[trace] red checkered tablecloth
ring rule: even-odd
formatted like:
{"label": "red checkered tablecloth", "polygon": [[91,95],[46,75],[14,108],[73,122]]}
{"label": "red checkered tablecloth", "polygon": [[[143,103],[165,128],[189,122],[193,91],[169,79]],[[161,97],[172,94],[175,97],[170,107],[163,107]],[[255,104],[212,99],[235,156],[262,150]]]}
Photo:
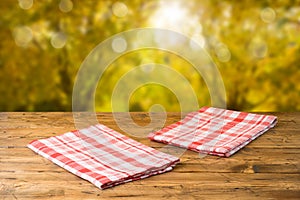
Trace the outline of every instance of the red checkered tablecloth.
{"label": "red checkered tablecloth", "polygon": [[228,157],[271,128],[275,126],[277,120],[277,116],[255,114],[210,107],[203,107],[198,111],[189,113],[185,118],[158,131],[150,133],[148,137],[152,140],[185,148],[202,153]]}
{"label": "red checkered tablecloth", "polygon": [[178,158],[153,149],[123,135],[103,125],[98,124],[87,128],[66,133],[62,135],[39,140],[35,140],[28,144],[28,147],[37,153],[74,174],[84,179],[89,181],[98,187],[103,189],[127,182],[144,178],[169,171],[179,162]]}

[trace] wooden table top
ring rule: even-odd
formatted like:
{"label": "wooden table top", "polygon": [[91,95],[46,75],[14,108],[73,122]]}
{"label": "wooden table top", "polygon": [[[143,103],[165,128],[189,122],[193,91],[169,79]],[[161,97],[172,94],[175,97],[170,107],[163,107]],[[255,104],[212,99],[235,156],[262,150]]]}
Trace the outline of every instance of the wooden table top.
{"label": "wooden table top", "polygon": [[[178,199],[289,199],[300,199],[300,113],[273,113],[279,120],[275,128],[271,129],[229,158],[222,158],[215,156],[209,156],[201,157],[197,152],[187,151],[180,157],[181,161],[171,172],[124,184],[102,191],[90,183],[68,172],[25,147],[30,141],[61,134],[75,129],[72,113],[58,112],[48,112],[30,113],[17,112],[15,113],[0,113],[0,199],[136,199],[159,199],[163,198]],[[112,113],[96,113],[99,122],[125,134],[116,124]],[[146,125],[150,120],[148,113],[131,113],[132,118],[140,125]],[[152,147],[159,149],[165,145],[151,141],[146,138],[128,136]],[[181,117],[179,113],[168,113],[165,125],[178,121]],[[128,127],[131,127],[130,120],[124,117],[128,122]],[[155,117],[159,118],[160,114],[156,112]],[[121,119],[123,114],[119,113]]]}

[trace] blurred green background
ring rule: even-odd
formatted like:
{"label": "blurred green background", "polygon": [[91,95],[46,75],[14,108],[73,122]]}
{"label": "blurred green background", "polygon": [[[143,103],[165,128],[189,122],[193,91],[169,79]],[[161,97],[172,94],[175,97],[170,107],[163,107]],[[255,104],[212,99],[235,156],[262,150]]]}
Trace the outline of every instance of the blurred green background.
{"label": "blurred green background", "polygon": [[[280,0],[276,1],[268,0],[245,1],[231,0],[198,0],[180,1],[164,0],[160,1],[144,0],[112,1],[72,0],[0,0],[0,70],[0,111],[72,111],[72,89],[78,71],[82,62],[92,49],[104,40],[117,33],[135,28],[152,27],[165,28],[180,32],[192,38],[204,47],[218,67],[223,79],[226,90],[227,100],[227,108],[246,111],[300,111],[300,1],[292,0]],[[108,69],[99,83],[95,98],[96,111],[111,111],[111,97],[115,84],[122,74],[136,66],[149,62],[164,64],[173,67],[186,77],[197,94],[199,105],[211,105],[209,93],[202,77],[198,75],[190,64],[178,56],[163,51],[147,49],[127,54],[116,60]],[[129,107],[130,111],[146,111],[154,104],[162,104],[167,111],[180,111],[180,107],[176,98],[169,89],[156,85],[145,85],[134,92],[131,97]]]}

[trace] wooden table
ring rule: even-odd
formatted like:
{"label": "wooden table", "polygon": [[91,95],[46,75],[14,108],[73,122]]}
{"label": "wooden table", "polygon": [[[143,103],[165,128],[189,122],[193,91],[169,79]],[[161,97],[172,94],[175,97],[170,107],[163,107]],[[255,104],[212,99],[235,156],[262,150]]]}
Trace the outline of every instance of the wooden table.
{"label": "wooden table", "polygon": [[[33,140],[62,134],[75,128],[72,113],[57,112],[53,113],[19,113],[0,113],[0,199],[132,199],[160,199],[164,198],[177,199],[294,199],[300,199],[300,118],[300,113],[272,113],[280,118],[277,126],[266,133],[229,158],[222,158],[215,156],[206,156],[202,158],[196,152],[186,151],[181,158],[181,163],[177,165],[173,171],[160,175],[124,184],[105,190],[100,190],[90,183],[68,172],[26,148],[26,144]],[[109,127],[122,132],[116,124],[111,113],[97,113],[98,120]],[[150,116],[146,113],[131,113],[132,118],[140,125],[147,124]],[[153,148],[162,148],[163,144],[150,141],[146,138],[137,138],[129,136]],[[168,113],[166,125],[170,124],[180,119],[179,113]],[[130,120],[124,117],[124,121],[128,120],[128,127],[131,127]],[[155,117],[159,118],[161,114],[157,113]],[[122,118],[122,113],[118,114]]]}

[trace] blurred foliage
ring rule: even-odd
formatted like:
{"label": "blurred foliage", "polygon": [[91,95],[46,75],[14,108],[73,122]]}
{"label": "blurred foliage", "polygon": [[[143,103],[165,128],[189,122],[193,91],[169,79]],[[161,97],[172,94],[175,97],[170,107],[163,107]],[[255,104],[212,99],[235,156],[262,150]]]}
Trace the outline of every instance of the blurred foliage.
{"label": "blurred foliage", "polygon": [[[231,0],[204,0],[178,1],[166,0],[162,1],[146,0],[111,1],[107,0],[100,1],[60,0],[21,0],[17,1],[1,0],[0,5],[1,16],[0,21],[0,70],[0,111],[72,111],[72,91],[77,72],[82,62],[92,49],[104,40],[115,34],[135,28],[152,27],[166,28],[184,33],[195,40],[205,48],[218,67],[222,75],[226,90],[228,108],[247,111],[300,111],[300,1],[294,0],[281,0],[275,1],[267,0],[245,1]],[[120,77],[133,68],[147,62],[158,63],[171,66],[186,77],[197,94],[199,106],[211,105],[209,92],[202,78],[187,61],[171,53],[159,50],[145,49],[123,55],[112,63],[99,82],[95,96],[96,111],[111,111],[111,96],[115,86]],[[129,102],[130,111],[146,111],[154,104],[162,104],[167,111],[180,111],[180,107],[175,95],[167,88],[153,84],[149,84],[139,88],[132,93]]]}

